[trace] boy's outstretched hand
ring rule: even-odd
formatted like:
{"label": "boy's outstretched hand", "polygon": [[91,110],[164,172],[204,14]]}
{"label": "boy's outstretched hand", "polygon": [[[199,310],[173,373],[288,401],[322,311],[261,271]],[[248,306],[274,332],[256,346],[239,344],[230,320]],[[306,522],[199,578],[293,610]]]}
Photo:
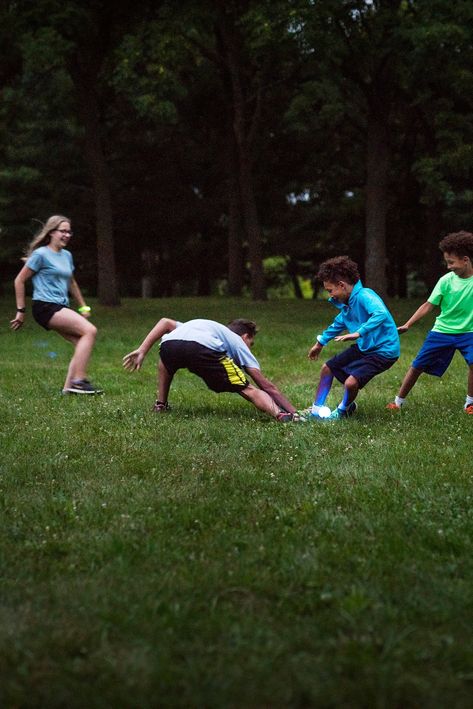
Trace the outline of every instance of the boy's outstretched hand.
{"label": "boy's outstretched hand", "polygon": [[312,346],[308,353],[308,358],[311,360],[316,360],[318,357],[323,348],[323,346],[318,342]]}
{"label": "boy's outstretched hand", "polygon": [[361,335],[357,332],[353,332],[355,333],[348,333],[344,335],[335,336],[334,341],[339,342],[350,341],[358,339]]}
{"label": "boy's outstretched hand", "polygon": [[130,371],[135,371],[140,369],[145,356],[139,349],[138,349],[129,353],[123,357],[123,367]]}

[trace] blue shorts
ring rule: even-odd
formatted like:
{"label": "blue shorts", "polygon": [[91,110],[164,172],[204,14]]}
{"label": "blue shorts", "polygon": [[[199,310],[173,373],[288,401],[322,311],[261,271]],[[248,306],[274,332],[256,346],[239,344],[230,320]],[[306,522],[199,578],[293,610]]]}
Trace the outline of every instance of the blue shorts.
{"label": "blue shorts", "polygon": [[416,357],[412,363],[412,367],[426,373],[436,376],[441,377],[450,365],[456,350],[460,352],[469,366],[473,365],[473,333],[449,334],[434,331],[430,331]]}
{"label": "blue shorts", "polygon": [[362,352],[356,344],[355,344],[327,361],[326,364],[338,381],[344,383],[349,376],[353,376],[358,382],[360,389],[364,387],[373,377],[385,371],[395,364],[398,358],[388,358],[372,352]]}

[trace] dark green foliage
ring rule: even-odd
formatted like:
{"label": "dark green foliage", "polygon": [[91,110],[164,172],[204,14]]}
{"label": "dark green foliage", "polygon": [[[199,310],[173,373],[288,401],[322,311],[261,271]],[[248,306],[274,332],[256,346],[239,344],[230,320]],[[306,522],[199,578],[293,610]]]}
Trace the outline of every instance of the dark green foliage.
{"label": "dark green foliage", "polygon": [[[13,276],[23,246],[35,228],[35,221],[58,211],[72,216],[77,237],[74,249],[87,290],[95,291],[97,278],[95,190],[84,145],[84,133],[73,66],[93,71],[100,137],[113,210],[113,234],[121,292],[139,295],[142,275],[150,277],[155,294],[224,292],[228,269],[231,185],[239,178],[232,154],[234,103],[228,90],[229,72],[222,46],[220,5],[214,2],[150,3],[88,3],[41,1],[3,3],[0,30],[6,50],[0,66],[0,237],[0,265],[3,283]],[[473,151],[472,120],[472,7],[464,0],[347,2],[298,0],[273,3],[237,0],[226,4],[225,16],[232,19],[238,50],[245,134],[251,146],[252,181],[264,256],[286,258],[294,271],[306,275],[325,257],[346,251],[363,266],[366,259],[367,185],[366,153],[370,116],[382,114],[389,153],[385,202],[387,283],[390,294],[406,294],[409,273],[416,273],[420,286],[429,287],[439,274],[438,239],[449,231],[471,228]],[[242,260],[248,262],[248,236],[241,225]]]}

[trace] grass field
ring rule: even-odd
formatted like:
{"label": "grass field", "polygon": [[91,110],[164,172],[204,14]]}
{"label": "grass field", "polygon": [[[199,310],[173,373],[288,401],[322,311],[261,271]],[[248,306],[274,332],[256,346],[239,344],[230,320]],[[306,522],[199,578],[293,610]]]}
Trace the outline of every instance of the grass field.
{"label": "grass field", "polygon": [[[300,408],[310,404],[321,364],[307,361],[307,349],[336,312],[324,302],[271,301],[265,304],[219,299],[170,299],[159,301],[127,301],[117,312],[96,306],[93,319],[100,331],[90,374],[107,391],[103,397],[87,398],[59,396],[70,353],[68,344],[29,320],[21,333],[7,330],[14,299],[0,300],[1,329],[0,590],[0,704],[1,708],[188,707],[471,707],[473,703],[473,513],[472,418],[463,413],[467,368],[458,354],[443,380],[422,377],[400,416],[384,410],[431,323],[424,321],[403,337],[401,361],[360,393],[358,416],[341,423],[278,425],[235,395],[215,395],[187,371],[177,374],[171,394],[172,413],[158,416],[149,411],[154,399],[156,350],[151,352],[141,373],[122,371],[121,357],[136,345],[161,315],[185,320],[198,315],[224,321],[240,316],[254,318],[260,327],[254,351],[267,373]],[[392,303],[397,321],[403,321],[419,302]],[[328,403],[335,406],[342,390],[337,384]],[[342,348],[332,343],[326,355]]]}

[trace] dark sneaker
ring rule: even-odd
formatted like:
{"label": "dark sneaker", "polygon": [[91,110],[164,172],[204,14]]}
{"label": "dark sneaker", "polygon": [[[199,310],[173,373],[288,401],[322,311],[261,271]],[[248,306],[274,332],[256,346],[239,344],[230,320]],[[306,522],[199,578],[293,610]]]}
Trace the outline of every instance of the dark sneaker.
{"label": "dark sneaker", "polygon": [[77,380],[73,381],[70,387],[63,390],[63,394],[87,394],[89,395],[102,394],[104,391],[96,387],[87,379]]}
{"label": "dark sneaker", "polygon": [[168,412],[172,409],[171,408],[167,402],[161,402],[157,400],[156,401],[152,408],[152,411],[158,413],[163,413]]}
{"label": "dark sneaker", "polygon": [[276,416],[276,420],[281,423],[288,423],[295,422],[299,423],[306,422],[307,418],[300,412],[291,413],[282,411]]}

